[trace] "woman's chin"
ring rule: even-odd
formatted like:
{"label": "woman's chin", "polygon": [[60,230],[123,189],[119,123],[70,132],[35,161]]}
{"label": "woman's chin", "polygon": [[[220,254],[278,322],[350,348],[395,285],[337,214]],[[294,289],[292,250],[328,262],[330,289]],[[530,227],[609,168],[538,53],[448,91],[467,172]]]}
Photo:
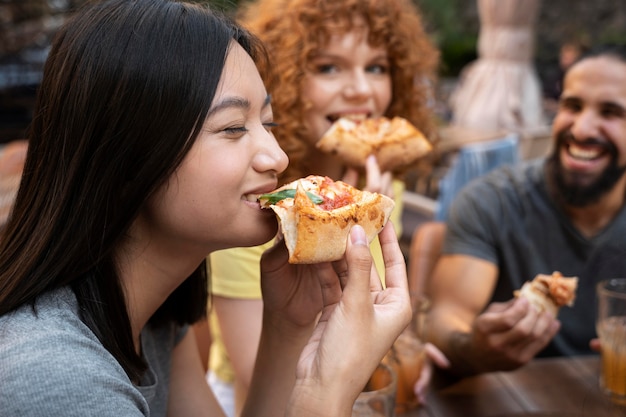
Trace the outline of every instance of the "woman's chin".
{"label": "woman's chin", "polygon": [[276,236],[278,229],[278,223],[275,216],[271,216],[265,220],[260,223],[257,230],[255,230],[255,233],[250,233],[249,237],[250,239],[250,243],[244,246],[256,246],[264,244],[272,239]]}

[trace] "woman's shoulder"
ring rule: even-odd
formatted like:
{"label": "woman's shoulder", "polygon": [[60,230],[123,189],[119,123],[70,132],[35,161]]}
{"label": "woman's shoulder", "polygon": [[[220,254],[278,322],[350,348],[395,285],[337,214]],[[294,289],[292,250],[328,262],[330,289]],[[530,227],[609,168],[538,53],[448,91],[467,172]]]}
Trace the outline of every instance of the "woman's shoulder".
{"label": "woman's shoulder", "polygon": [[[136,401],[142,401],[141,395],[134,388],[123,369],[86,325],[80,320],[76,299],[70,288],[61,288],[41,296],[33,306],[25,305],[12,312],[0,317],[0,373],[3,377],[3,394],[0,398],[0,410],[29,410],[34,415],[76,415],[82,411],[88,414],[112,401],[104,398],[112,392],[123,393],[120,406],[125,407],[124,398],[135,404],[129,409],[139,411]],[[98,415],[112,415],[107,411]],[[87,408],[81,406],[89,404]]]}
{"label": "woman's shoulder", "polygon": [[62,335],[61,340],[69,342],[78,338],[88,339],[97,342],[97,338],[80,319],[78,311],[78,304],[73,292],[67,286],[59,289],[53,290],[39,296],[33,304],[25,304],[15,310],[0,317],[0,351],[9,349],[18,344],[29,344],[35,340],[42,342],[55,339]]}

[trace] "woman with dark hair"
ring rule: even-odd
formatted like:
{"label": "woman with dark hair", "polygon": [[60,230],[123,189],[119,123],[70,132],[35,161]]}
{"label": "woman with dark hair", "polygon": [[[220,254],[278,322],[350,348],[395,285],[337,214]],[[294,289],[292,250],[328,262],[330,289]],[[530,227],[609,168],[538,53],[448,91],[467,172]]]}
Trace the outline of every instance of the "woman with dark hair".
{"label": "woman with dark hair", "polygon": [[[253,60],[265,58],[256,38],[199,5],[163,0],[112,0],[91,3],[70,20],[56,35],[45,68],[29,140],[29,148],[18,194],[0,241],[0,405],[3,415],[38,416],[183,416],[222,415],[206,384],[192,331],[187,326],[203,317],[207,300],[206,255],[214,250],[261,244],[276,235],[275,215],[259,207],[256,196],[277,187],[277,175],[286,169],[288,159],[272,136],[273,116],[270,101]],[[285,246],[281,240],[264,255],[261,265],[265,304],[258,365],[245,415],[350,415],[352,402],[390,345],[411,317],[404,264],[392,227],[387,226],[380,235],[387,263],[385,290],[370,270],[371,260],[361,227],[352,228],[345,259],[333,264],[289,266]]]}

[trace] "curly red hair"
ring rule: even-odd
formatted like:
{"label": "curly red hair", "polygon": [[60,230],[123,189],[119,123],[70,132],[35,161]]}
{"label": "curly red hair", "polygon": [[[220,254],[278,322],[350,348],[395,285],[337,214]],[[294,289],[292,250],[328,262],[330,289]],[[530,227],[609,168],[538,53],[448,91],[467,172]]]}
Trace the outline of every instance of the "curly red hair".
{"label": "curly red hair", "polygon": [[301,93],[308,63],[317,50],[323,47],[332,34],[349,32],[353,26],[355,16],[360,16],[369,27],[369,43],[375,46],[384,46],[387,50],[392,81],[392,101],[386,113],[387,117],[400,116],[406,118],[423,131],[428,138],[435,136],[434,119],[431,106],[432,92],[439,60],[439,54],[424,29],[421,14],[409,0],[258,0],[241,7],[238,21],[263,41],[269,53],[271,66],[260,69],[272,98],[275,120],[281,127],[274,132],[278,142],[289,156],[291,165],[283,175],[285,180],[292,180],[307,174],[305,164],[307,157],[306,127],[302,123],[306,104]]}

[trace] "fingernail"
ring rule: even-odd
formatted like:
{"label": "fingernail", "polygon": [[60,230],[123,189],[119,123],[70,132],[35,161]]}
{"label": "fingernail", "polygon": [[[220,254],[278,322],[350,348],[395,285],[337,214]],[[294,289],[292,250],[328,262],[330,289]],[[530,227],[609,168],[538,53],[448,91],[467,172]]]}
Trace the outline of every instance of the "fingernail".
{"label": "fingernail", "polygon": [[364,230],[361,226],[357,225],[356,225],[354,226],[353,226],[350,233],[351,235],[351,242],[354,244],[358,244],[367,245],[367,240],[366,235]]}

